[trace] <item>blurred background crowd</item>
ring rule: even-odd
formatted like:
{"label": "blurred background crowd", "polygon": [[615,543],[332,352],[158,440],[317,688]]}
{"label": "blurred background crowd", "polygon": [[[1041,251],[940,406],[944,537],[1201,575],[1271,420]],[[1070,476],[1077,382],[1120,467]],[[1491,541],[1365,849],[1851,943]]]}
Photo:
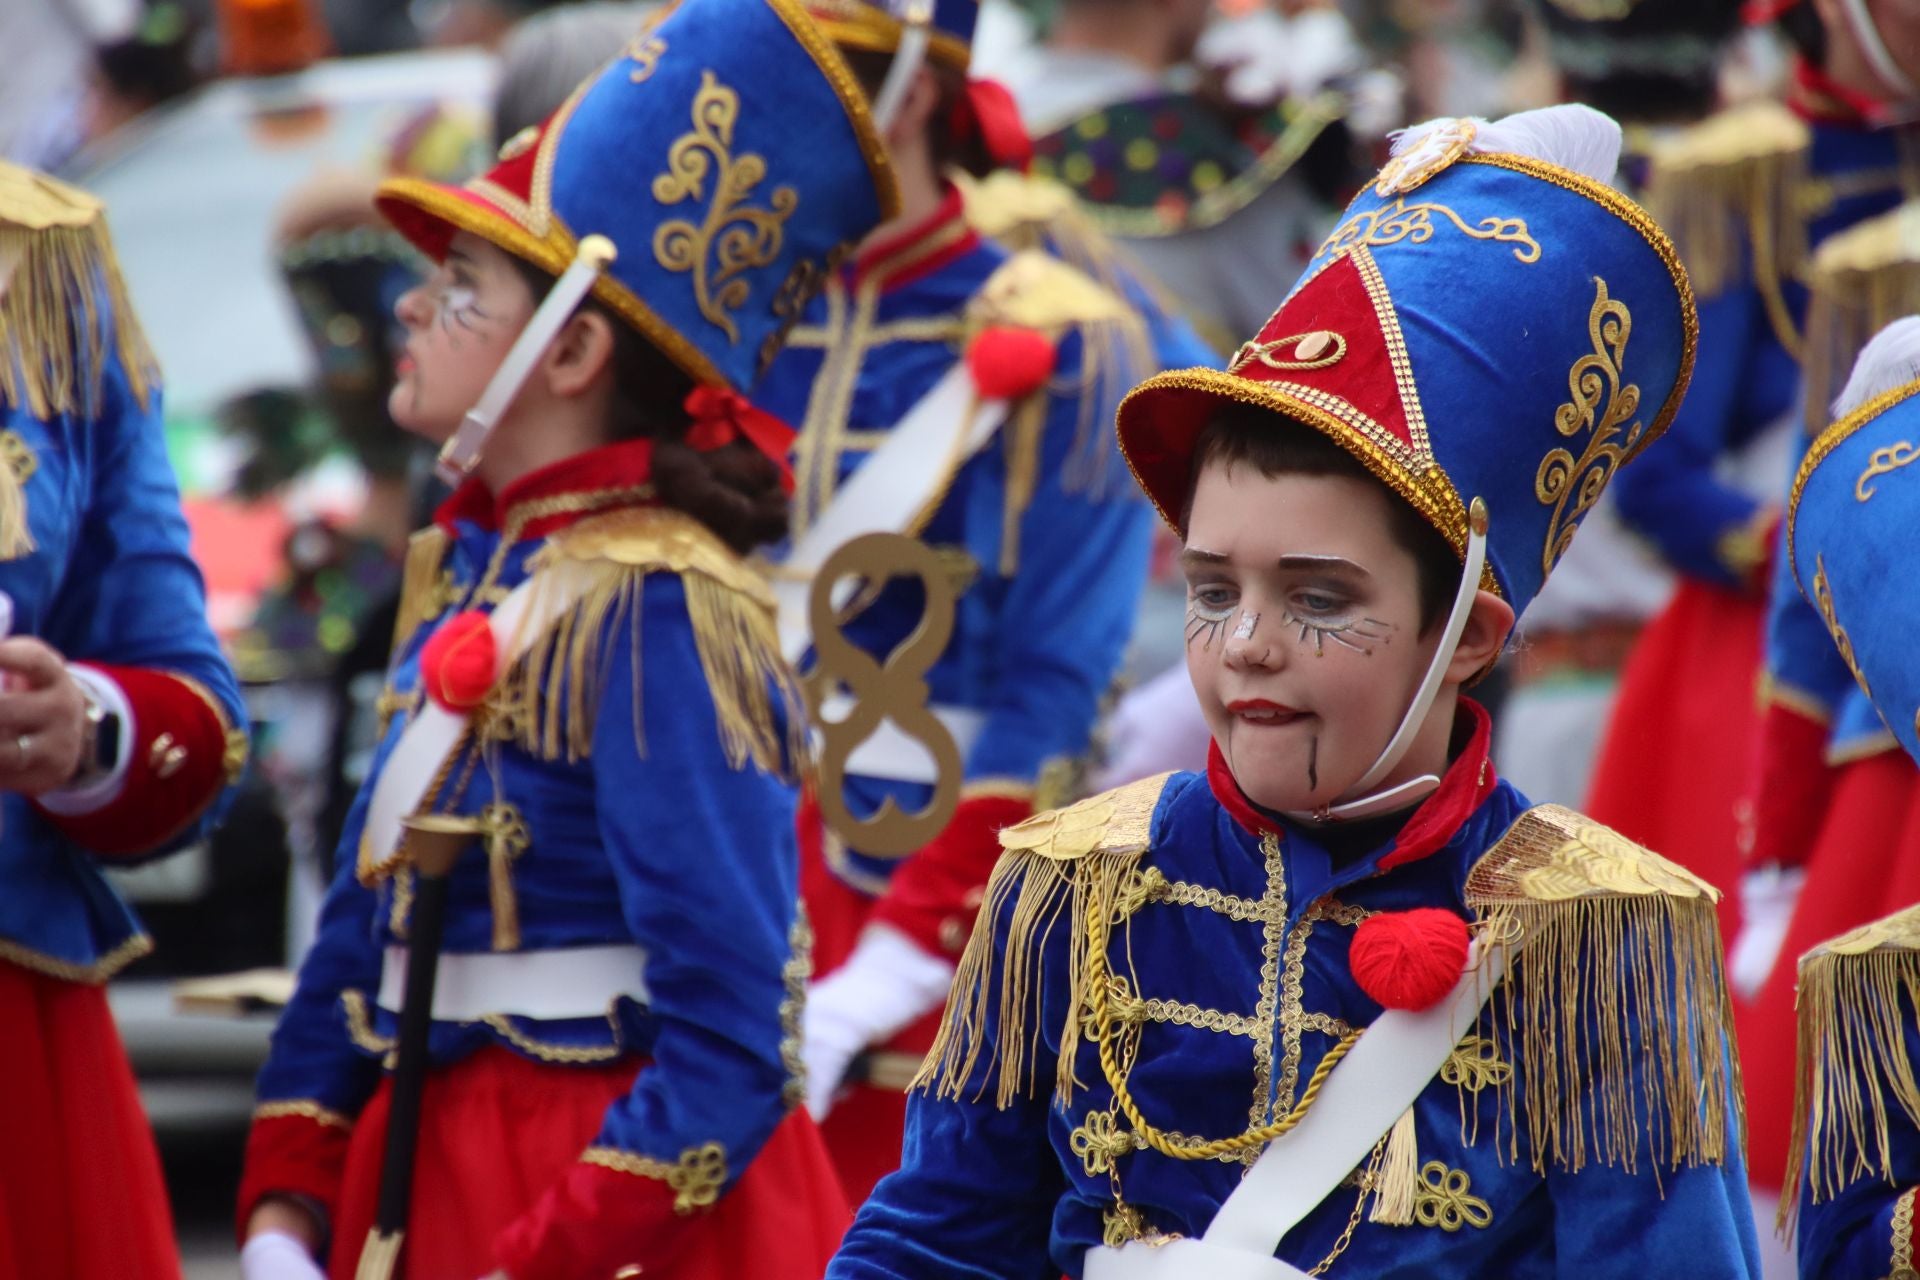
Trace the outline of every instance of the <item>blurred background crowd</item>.
{"label": "blurred background crowd", "polygon": [[[258,762],[232,818],[204,849],[118,875],[159,944],[113,988],[114,1005],[168,1161],[192,1276],[233,1275],[225,1220],[268,1022],[199,1017],[172,998],[177,978],[292,965],[299,958],[374,731],[406,537],[437,501],[428,464],[385,417],[394,351],[393,303],[418,274],[411,252],[372,215],[373,184],[395,172],[463,180],[623,46],[652,4],[476,0],[9,0],[0,6],[0,154],[81,185],[106,200],[124,270],[166,376],[165,423],[213,613],[249,694]],[[973,70],[1007,82],[1036,141],[1035,169],[1075,192],[1223,353],[1259,326],[1399,125],[1437,115],[1492,116],[1563,100],[1589,101],[1629,123],[1629,145],[1722,108],[1780,97],[1791,70],[1793,27],[1772,10],[1709,0],[1669,3],[1627,47],[1590,34],[1636,6],[1621,0],[986,0]],[[1533,800],[1586,804],[1620,672],[1688,566],[1626,500],[1594,515],[1494,687],[1497,759]],[[1128,752],[1200,752],[1155,732],[1155,679],[1178,660],[1182,587],[1163,553],[1139,625],[1127,699],[1109,731],[1108,779],[1134,772]],[[1777,501],[1793,413],[1707,464],[1728,483]],[[1109,119],[1100,107],[1159,91],[1166,109]],[[1765,552],[1722,586],[1731,598],[1759,592]],[[1728,669],[1752,677],[1752,640],[1731,648]],[[1173,670],[1160,691],[1183,700],[1184,675]]]}

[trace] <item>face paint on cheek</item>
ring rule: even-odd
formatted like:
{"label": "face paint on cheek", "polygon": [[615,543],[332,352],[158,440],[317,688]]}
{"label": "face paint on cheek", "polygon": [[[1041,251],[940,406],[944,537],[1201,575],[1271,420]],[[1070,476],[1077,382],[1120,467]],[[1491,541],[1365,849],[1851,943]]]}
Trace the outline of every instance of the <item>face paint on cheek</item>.
{"label": "face paint on cheek", "polygon": [[1318,734],[1310,740],[1310,749],[1307,770],[1309,793],[1317,790],[1317,764]]}
{"label": "face paint on cheek", "polygon": [[1312,636],[1316,658],[1325,656],[1325,643],[1330,640],[1364,656],[1372,656],[1374,645],[1391,643],[1391,635],[1399,629],[1397,625],[1370,618],[1365,618],[1336,625],[1323,625],[1300,617],[1289,611],[1286,615],[1287,623],[1299,625],[1299,642],[1303,644]]}
{"label": "face paint on cheek", "polygon": [[1240,620],[1233,634],[1233,639],[1245,641],[1252,638],[1261,615],[1256,611],[1242,611]]}

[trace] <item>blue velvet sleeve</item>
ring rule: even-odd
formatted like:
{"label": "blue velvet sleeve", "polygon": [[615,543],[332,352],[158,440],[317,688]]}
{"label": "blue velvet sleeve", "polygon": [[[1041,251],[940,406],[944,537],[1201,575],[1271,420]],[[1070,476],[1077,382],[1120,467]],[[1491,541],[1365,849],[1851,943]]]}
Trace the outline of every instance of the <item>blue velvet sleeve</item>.
{"label": "blue velvet sleeve", "polygon": [[[205,583],[189,551],[189,533],[163,434],[159,392],[152,393],[145,407],[132,395],[119,362],[108,362],[103,379],[102,412],[70,446],[88,450],[90,490],[66,575],[54,594],[43,637],[67,659],[149,669],[193,680],[220,704],[227,726],[243,727],[248,723],[238,684],[207,619]],[[176,849],[205,836],[225,807],[217,802],[157,853]]]}
{"label": "blue velvet sleeve", "polygon": [[259,1075],[256,1091],[260,1103],[308,1102],[349,1118],[357,1115],[378,1085],[382,1070],[379,1058],[360,1051],[351,1038],[342,997],[350,988],[364,998],[379,989],[383,953],[374,928],[379,896],[358,881],[355,853],[371,794],[372,779],[360,792],[348,816],[336,873],[322,906],[313,943],[300,966],[296,991],[273,1030],[269,1055]]}
{"label": "blue velvet sleeve", "polygon": [[797,907],[796,791],[792,785],[747,763],[735,768],[726,757],[679,577],[657,572],[644,580],[637,643],[629,642],[628,618],[616,616],[606,645],[592,765],[599,829],[633,939],[648,953],[649,1011],[658,1029],[650,1049],[654,1064],[608,1112],[596,1144],[673,1163],[688,1151],[716,1142],[724,1148],[729,1182],[737,1178],[764,1145],[796,1096],[782,1052],[784,1039],[797,1035],[797,1003],[788,1000]]}
{"label": "blue velvet sleeve", "polygon": [[[1145,580],[1152,515],[1119,466],[1110,440],[1097,438],[1089,450],[1086,431],[1111,437],[1113,378],[1095,377],[1080,395],[1052,396],[1041,442],[1034,495],[1020,518],[1017,569],[997,604],[997,646],[979,657],[992,676],[986,724],[966,763],[966,777],[1034,779],[1048,759],[1083,753],[1090,739],[1100,702],[1120,668]],[[1072,337],[1063,346],[1055,386],[1079,386],[1082,377],[1081,340]],[[1083,408],[1082,395],[1097,398],[1090,415]]]}
{"label": "blue velvet sleeve", "polygon": [[[1022,1089],[1005,1109],[996,1106],[997,1077],[994,1068],[1002,1025],[1000,959],[997,954],[979,977],[979,989],[989,993],[988,1015],[978,1021],[979,1049],[975,1067],[954,1091],[916,1089],[908,1098],[902,1167],[880,1183],[862,1208],[827,1274],[830,1280],[1057,1280],[1064,1268],[1050,1256],[1051,1222],[1066,1185],[1048,1138],[1053,1061],[1044,1035],[1038,1041],[1041,1058],[1031,1091]],[[1064,925],[1047,935],[1043,974],[1064,975],[1067,950]],[[1012,921],[1015,894],[1007,894],[992,936],[1005,939]],[[1043,1019],[1063,1012],[1063,1003],[1034,991]],[[952,1000],[965,1000],[971,994],[957,988]]]}
{"label": "blue velvet sleeve", "polygon": [[1682,407],[1663,438],[1617,475],[1612,489],[1622,518],[1636,531],[1653,541],[1668,561],[1688,576],[1733,588],[1752,587],[1752,564],[1731,563],[1724,553],[1727,535],[1751,526],[1761,503],[1716,475],[1715,463],[1728,451],[1791,408],[1795,370],[1791,359],[1773,336],[1757,293],[1747,285],[1699,302],[1699,342],[1692,380]]}

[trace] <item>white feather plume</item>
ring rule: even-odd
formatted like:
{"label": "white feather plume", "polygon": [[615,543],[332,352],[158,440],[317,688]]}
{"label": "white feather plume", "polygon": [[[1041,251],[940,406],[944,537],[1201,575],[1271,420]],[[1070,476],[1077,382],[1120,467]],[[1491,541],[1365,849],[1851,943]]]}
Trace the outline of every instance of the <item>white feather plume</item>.
{"label": "white feather plume", "polygon": [[[1582,104],[1565,104],[1516,113],[1492,122],[1478,117],[1470,118],[1477,131],[1468,149],[1471,154],[1507,153],[1531,157],[1609,184],[1614,180],[1622,147],[1622,129],[1611,117]],[[1394,132],[1392,155],[1399,156],[1419,146],[1428,135],[1454,122],[1442,117]]]}
{"label": "white feather plume", "polygon": [[1909,316],[1894,321],[1881,330],[1863,348],[1843,389],[1831,406],[1835,419],[1847,416],[1877,397],[1920,378],[1920,316]]}

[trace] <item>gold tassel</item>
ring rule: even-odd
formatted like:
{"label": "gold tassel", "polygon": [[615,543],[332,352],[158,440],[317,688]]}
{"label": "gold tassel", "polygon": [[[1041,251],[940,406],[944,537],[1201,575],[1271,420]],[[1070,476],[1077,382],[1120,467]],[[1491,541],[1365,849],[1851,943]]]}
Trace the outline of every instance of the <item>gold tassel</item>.
{"label": "gold tassel", "polygon": [[1898,1107],[1903,1127],[1920,1127],[1920,1085],[1905,1033],[1920,996],[1920,908],[1911,908],[1818,946],[1800,961],[1797,1001],[1798,1031],[1795,1102],[1789,1163],[1779,1216],[1781,1225],[1790,1227],[1803,1187],[1810,1189],[1813,1203],[1822,1203],[1863,1178],[1894,1182],[1889,1116]]}
{"label": "gold tassel", "polygon": [[422,624],[438,617],[451,601],[450,576],[442,566],[450,539],[446,531],[436,524],[417,531],[410,536],[405,557],[392,648],[396,656]]}
{"label": "gold tassel", "polygon": [[16,264],[0,295],[0,397],[42,419],[74,411],[89,418],[99,411],[103,375],[109,359],[120,363],[135,401],[144,409],[158,380],[157,362],[133,311],[100,202],[85,193],[19,167],[0,162],[0,263]]}
{"label": "gold tassel", "polygon": [[517,951],[521,943],[517,899],[512,877],[512,864],[530,846],[530,835],[520,812],[512,805],[502,802],[487,807],[482,814],[485,830],[484,842],[489,864],[489,899],[493,920],[492,949],[497,952]]}
{"label": "gold tassel", "polygon": [[1080,1011],[1085,1003],[1089,912],[1097,910],[1112,912],[1143,851],[1112,853],[1099,850],[1068,861],[1022,850],[1003,853],[990,877],[973,933],[954,976],[951,996],[933,1047],[911,1086],[942,1098],[959,1099],[978,1066],[990,1033],[995,1041],[989,1072],[996,1081],[995,1105],[1003,1109],[1021,1097],[1036,1097],[1041,1029],[1036,1020],[1046,983],[1045,946],[1057,927],[1068,934],[1068,1011],[1056,1063],[1054,1095],[1059,1106],[1070,1104],[1076,1084],[1073,1067],[1081,1032]]}
{"label": "gold tassel", "polygon": [[1724,1162],[1729,1153],[1729,1118],[1744,1143],[1744,1108],[1715,905],[1718,892],[1690,873],[1568,809],[1546,804],[1530,811],[1471,869],[1465,890],[1483,935],[1516,943],[1509,975],[1483,1013],[1481,1034],[1493,1038],[1498,1056],[1516,1067],[1500,1088],[1511,1155],[1528,1161],[1537,1173],[1552,1167],[1575,1173],[1591,1161],[1635,1173],[1644,1157],[1658,1169]]}
{"label": "gold tassel", "polygon": [[1854,226],[1824,242],[1814,257],[1805,349],[1805,419],[1810,432],[1816,434],[1832,419],[1831,406],[1851,374],[1855,359],[1868,340],[1893,320],[1920,311],[1920,200],[1911,200],[1897,209]]}
{"label": "gold tassel", "polygon": [[1051,395],[1044,388],[1031,394],[1015,408],[1003,431],[1006,467],[1002,542],[998,572],[1004,577],[1013,577],[1018,569],[1021,540],[1021,526],[1037,486],[1041,447],[1051,401]]}
{"label": "gold tassel", "polygon": [[1419,1183],[1419,1165],[1414,1110],[1410,1106],[1398,1119],[1387,1136],[1384,1158],[1379,1168],[1374,1201],[1368,1221],[1389,1225],[1404,1226],[1413,1224],[1416,1195]]}
{"label": "gold tassel", "polygon": [[[627,643],[635,670],[633,714],[636,750],[646,755],[640,691],[641,593],[648,574],[671,571],[681,577],[696,648],[714,705],[718,730],[728,763],[789,778],[805,771],[809,747],[803,705],[794,676],[780,654],[769,591],[762,579],[692,517],[662,508],[640,508],[581,522],[537,552],[533,567],[541,590],[577,592],[577,601],[532,642],[496,690],[504,722],[515,727],[519,746],[543,759],[576,762],[592,754],[602,670],[616,643]],[[536,599],[529,616],[545,613]]]}
{"label": "gold tassel", "polygon": [[1655,149],[1644,204],[1675,242],[1696,294],[1707,299],[1727,291],[1749,268],[1777,336],[1790,353],[1799,356],[1801,344],[1782,290],[1783,281],[1800,278],[1808,256],[1807,215],[1802,205],[1808,185],[1807,148],[1810,135],[1804,123],[1776,102],[1761,102],[1720,113]]}

